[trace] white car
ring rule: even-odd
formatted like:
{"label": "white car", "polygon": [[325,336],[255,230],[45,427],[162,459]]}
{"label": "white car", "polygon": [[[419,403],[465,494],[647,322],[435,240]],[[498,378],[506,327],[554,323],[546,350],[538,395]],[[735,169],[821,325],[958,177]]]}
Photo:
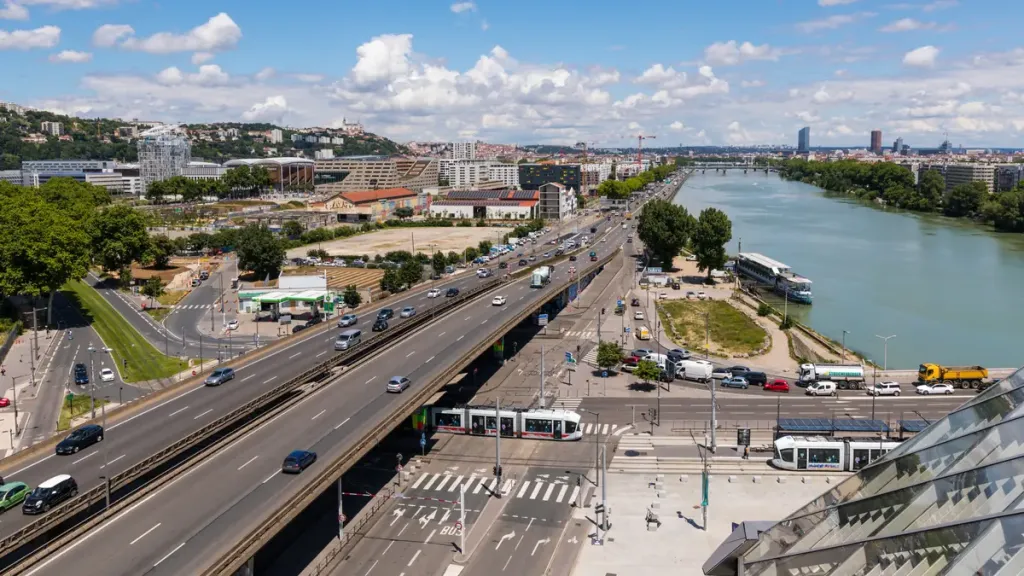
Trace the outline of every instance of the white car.
{"label": "white car", "polygon": [[228,322],[227,326],[227,330],[232,331],[237,330],[239,326],[239,323],[237,319]]}
{"label": "white car", "polygon": [[930,385],[925,384],[915,387],[918,394],[928,395],[943,394],[950,395],[954,393],[953,385],[941,383]]}
{"label": "white car", "polygon": [[697,299],[703,300],[707,298],[707,297],[706,293],[702,291],[698,291],[696,295]]}
{"label": "white car", "polygon": [[696,261],[697,259],[697,257],[696,256],[691,254],[692,255],[688,255],[685,259],[687,261]]}
{"label": "white car", "polygon": [[507,300],[506,296],[495,296],[492,300],[492,305],[497,306],[501,306],[506,304]]}
{"label": "white car", "polygon": [[889,381],[887,382],[881,382],[873,386],[869,386],[865,389],[868,395],[879,396],[886,395],[895,396],[899,396],[901,393],[900,383],[893,381]]}
{"label": "white car", "polygon": [[427,296],[429,298],[436,298],[441,296],[441,290],[438,288],[433,288],[428,291]]}
{"label": "white car", "polygon": [[637,320],[643,320],[645,319],[643,311],[637,310],[634,314],[634,319]]}
{"label": "white car", "polygon": [[103,368],[100,373],[100,377],[102,382],[111,382],[115,380],[115,374],[113,370],[109,368]]}

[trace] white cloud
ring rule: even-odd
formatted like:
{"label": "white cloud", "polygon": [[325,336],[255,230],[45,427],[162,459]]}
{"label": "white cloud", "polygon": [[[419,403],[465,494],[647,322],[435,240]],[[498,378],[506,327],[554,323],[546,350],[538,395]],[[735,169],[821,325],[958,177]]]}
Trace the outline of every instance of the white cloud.
{"label": "white cloud", "polygon": [[767,44],[758,46],[746,41],[739,45],[734,39],[726,42],[717,42],[705,48],[704,57],[707,62],[713,65],[736,65],[745,61],[758,60],[766,60],[777,61],[782,52],[778,49],[774,48]]}
{"label": "white cloud", "polygon": [[476,4],[473,2],[467,2],[460,2],[454,3],[450,6],[450,10],[455,13],[458,14],[465,12],[474,11],[476,10]]}
{"label": "white cloud", "polygon": [[847,75],[848,71],[845,69],[838,69],[834,71],[834,76],[839,77],[843,77]]}
{"label": "white cloud", "polygon": [[669,125],[669,129],[675,131],[682,131],[686,128],[683,122],[677,120],[673,122]]}
{"label": "white cloud", "polygon": [[916,67],[933,67],[940,50],[934,46],[928,45],[913,50],[905,54],[903,60],[904,65]]}
{"label": "white cloud", "polygon": [[836,29],[845,25],[854,23],[860,20],[876,16],[876,13],[866,12],[836,15],[820,19],[801,22],[796,24],[797,29],[806,33],[811,33],[825,30]]}
{"label": "white cloud", "polygon": [[818,5],[823,7],[827,7],[851,4],[859,0],[818,0]]}
{"label": "white cloud", "polygon": [[480,25],[482,31],[486,31],[491,27],[486,19],[482,20]]}
{"label": "white cloud", "polygon": [[313,74],[299,73],[292,76],[301,82],[312,83],[316,83],[320,82],[324,80],[324,75],[318,74]]}
{"label": "white cloud", "polygon": [[818,122],[822,119],[818,115],[812,112],[806,111],[797,112],[795,116],[800,120],[805,123],[813,123]]}
{"label": "white cloud", "polygon": [[92,53],[70,50],[65,50],[55,54],[50,55],[49,59],[51,62],[64,63],[82,63],[90,61],[92,58]]}
{"label": "white cloud", "polygon": [[16,30],[10,31],[0,30],[0,50],[10,49],[15,50],[25,50],[39,48],[51,48],[55,46],[59,43],[61,32],[61,28],[54,26],[44,26],[30,30]]}
{"label": "white cloud", "polygon": [[119,41],[119,46],[124,49],[159,54],[182,52],[211,52],[227,50],[235,47],[242,36],[241,30],[228,14],[222,12],[184,34],[177,34],[170,32],[161,32],[145,38],[135,38],[133,29],[126,26],[114,26],[106,25],[97,30],[94,36],[94,42],[102,46],[111,46]]}
{"label": "white cloud", "polygon": [[959,4],[958,0],[936,0],[924,4],[912,3],[898,3],[889,5],[888,8],[894,9],[911,10],[919,10],[925,12],[931,12],[957,6]]}
{"label": "white cloud", "polygon": [[359,85],[370,86],[408,74],[413,67],[409,59],[412,49],[412,34],[395,35],[391,34],[385,34],[374,38],[358,47],[356,51],[358,60],[352,71],[353,80]]}
{"label": "white cloud", "polygon": [[265,67],[255,74],[255,79],[259,81],[264,81],[269,79],[275,76],[276,72],[273,68],[269,67]]}
{"label": "white cloud", "polygon": [[924,30],[931,30],[948,31],[952,26],[946,26],[940,27],[937,22],[931,21],[926,22],[917,20],[913,18],[903,18],[892,22],[878,30],[885,32],[900,32]]}
{"label": "white cloud", "polygon": [[263,102],[253,104],[247,111],[242,114],[242,118],[247,121],[269,121],[280,122],[282,118],[288,111],[288,106],[286,98],[281,95],[268,96]]}
{"label": "white cloud", "polygon": [[762,87],[766,85],[766,81],[754,79],[756,80],[749,80],[751,81],[743,80],[741,82],[741,87],[747,88],[751,88]]}
{"label": "white cloud", "polygon": [[185,78],[181,70],[176,67],[170,67],[163,70],[156,75],[157,82],[167,85],[174,85],[182,83]]}
{"label": "white cloud", "polygon": [[666,68],[661,63],[656,63],[645,70],[634,82],[641,84],[663,85],[670,84],[678,84],[686,81],[687,77],[686,72],[678,72],[670,66]]}
{"label": "white cloud", "polygon": [[189,75],[189,81],[195,84],[204,85],[221,85],[226,84],[229,80],[229,75],[222,70],[217,64],[207,64],[199,67],[198,73]]}
{"label": "white cloud", "polygon": [[207,62],[214,58],[214,54],[207,52],[197,52],[192,55],[191,60],[192,64],[199,65]]}
{"label": "white cloud", "polygon": [[94,8],[99,6],[116,4],[120,0],[17,0],[17,3],[27,6],[33,5],[50,7],[54,10],[74,10]]}
{"label": "white cloud", "polygon": [[847,90],[834,90],[830,93],[823,84],[812,96],[813,101],[819,104],[824,104],[840,102],[844,102],[850,100],[854,97],[854,92]]}
{"label": "white cloud", "polygon": [[122,39],[134,35],[134,29],[128,25],[106,24],[99,27],[93,34],[92,41],[95,46],[104,47],[111,47],[115,45]]}
{"label": "white cloud", "polygon": [[4,4],[3,8],[0,8],[0,19],[13,20],[27,20],[29,17],[29,12],[23,5],[7,0]]}

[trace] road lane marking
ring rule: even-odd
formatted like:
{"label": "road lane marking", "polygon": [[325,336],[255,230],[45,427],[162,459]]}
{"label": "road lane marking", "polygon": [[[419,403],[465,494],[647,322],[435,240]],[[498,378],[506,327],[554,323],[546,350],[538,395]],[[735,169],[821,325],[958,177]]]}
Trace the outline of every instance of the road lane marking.
{"label": "road lane marking", "polygon": [[190,406],[186,406],[182,408],[175,411],[171,413],[168,417],[172,417],[183,411],[188,409],[189,407]]}
{"label": "road lane marking", "polygon": [[542,499],[545,502],[549,500],[552,493],[554,489],[555,485],[554,483],[549,483],[546,491]]}
{"label": "road lane marking", "polygon": [[262,481],[261,484],[265,484],[274,478],[278,473],[276,470],[275,472]]}
{"label": "road lane marking", "polygon": [[496,489],[498,480],[496,478],[491,481],[491,483],[488,487],[489,492],[493,493],[492,494],[496,492]]}
{"label": "road lane marking", "polygon": [[[368,570],[367,571],[364,576],[368,576],[373,569],[377,564],[379,560],[375,560]],[[390,548],[390,545],[387,547]],[[386,554],[386,549],[385,552]]]}
{"label": "road lane marking", "polygon": [[537,496],[539,492],[542,488],[544,483],[542,481],[538,481],[535,485],[535,487],[530,496],[530,500],[536,499]]}
{"label": "road lane marking", "polygon": [[436,533],[436,529],[435,529],[431,531],[431,532],[426,539],[425,538],[424,544],[428,544],[435,534]]}
{"label": "road lane marking", "polygon": [[290,356],[289,355],[289,359],[294,359],[302,355],[302,352],[299,352]]}
{"label": "road lane marking", "polygon": [[579,486],[575,486],[577,487],[574,487],[570,497],[569,501],[575,503],[577,500],[578,495],[580,490]]}
{"label": "road lane marking", "polygon": [[195,418],[194,416],[194,420],[196,420],[208,414],[214,410],[211,408],[198,415]]}
{"label": "road lane marking", "polygon": [[511,554],[503,567],[502,571],[505,571],[511,560],[512,556]]}
{"label": "road lane marking", "polygon": [[274,376],[264,381],[263,384],[266,384],[272,381],[278,377],[276,376]]}
{"label": "road lane marking", "polygon": [[445,475],[440,483],[437,485],[436,490],[441,491],[447,483],[452,477],[448,475]]}
{"label": "road lane marking", "polygon": [[481,325],[486,324],[488,320],[489,319],[484,319],[481,323]]}
{"label": "road lane marking", "polygon": [[77,464],[90,457],[95,455],[98,452],[93,452],[83,457],[76,460],[72,463],[73,465]]}
{"label": "road lane marking", "polygon": [[530,485],[532,483],[529,481],[525,481],[518,492],[516,497],[518,498],[522,498],[525,493]]}
{"label": "road lane marking", "polygon": [[524,529],[524,533],[529,530],[529,529],[532,525],[532,524],[535,519],[531,517],[529,522],[525,530]]}
{"label": "road lane marking", "polygon": [[415,351],[412,351],[406,355],[406,359],[416,353],[415,352]]}
{"label": "road lane marking", "polygon": [[415,553],[414,555],[407,565],[409,567],[411,567],[420,554],[421,550],[418,549]]}
{"label": "road lane marking", "polygon": [[107,464],[103,465],[100,466],[101,470],[107,466],[111,465],[126,456],[127,455],[123,454],[122,455],[109,461]]}
{"label": "road lane marking", "polygon": [[140,540],[158,528],[162,524],[157,522],[157,524],[130,542],[130,545],[133,545]]}
{"label": "road lane marking", "polygon": [[468,316],[463,320],[468,321],[471,319],[471,316]]}
{"label": "road lane marking", "polygon": [[403,526],[403,527],[400,531],[396,537],[396,538],[401,537],[402,533],[408,528],[409,524],[408,522],[407,524]]}
{"label": "road lane marking", "polygon": [[[170,403],[181,399],[185,396],[189,394],[205,387],[205,385],[201,384],[189,390],[184,392],[178,396],[170,399],[151,408],[115,424],[108,427],[108,430],[112,430],[142,416],[160,408]],[[18,473],[18,472],[12,474],[12,476]]]}
{"label": "road lane marking", "polygon": [[350,418],[346,418],[346,419],[334,427],[334,430],[336,430],[343,426],[345,424],[350,420]]}
{"label": "road lane marking", "polygon": [[252,374],[248,376],[247,376],[241,380],[243,382],[254,377],[255,375],[256,374]]}
{"label": "road lane marking", "polygon": [[320,416],[324,414],[326,411],[326,409],[322,410],[311,418],[311,420],[315,420],[316,419]]}
{"label": "road lane marking", "polygon": [[457,337],[457,341],[461,341],[464,337],[464,335]]}
{"label": "road lane marking", "polygon": [[561,503],[564,496],[568,488],[568,485],[564,484],[563,484],[560,489],[558,494],[556,498],[556,503]]}
{"label": "road lane marking", "polygon": [[257,456],[254,456],[249,460],[237,468],[237,470],[241,470],[249,464],[256,460],[258,458],[258,454]]}
{"label": "road lane marking", "polygon": [[157,566],[172,555],[183,547],[186,544],[183,542],[176,547],[170,552],[159,560],[152,566],[156,567]]}
{"label": "road lane marking", "polygon": [[414,483],[411,488],[416,490],[419,486],[427,476],[427,474],[421,474]]}
{"label": "road lane marking", "polygon": [[447,332],[443,332],[438,335],[439,338],[444,336],[446,333]]}
{"label": "road lane marking", "polygon": [[476,487],[473,491],[473,494],[478,494],[480,490],[484,487],[486,480],[485,478],[480,478],[480,480]]}
{"label": "road lane marking", "polygon": [[514,481],[511,479],[507,479],[503,484],[501,490],[502,495],[507,496],[511,491],[514,485]]}
{"label": "road lane marking", "polygon": [[374,380],[375,378],[376,380],[376,376],[374,376],[372,377],[366,381],[366,384],[368,384]]}
{"label": "road lane marking", "polygon": [[324,351],[316,355],[317,359],[318,358],[326,354],[327,352],[328,351]]}
{"label": "road lane marking", "polygon": [[[457,489],[464,477],[463,475],[459,475],[455,480],[455,481],[450,487],[448,491],[453,492]],[[440,490],[440,486],[439,485],[438,490]]]}
{"label": "road lane marking", "polygon": [[428,363],[432,361],[435,357],[436,356],[431,356],[430,358],[426,360],[426,363]]}
{"label": "road lane marking", "polygon": [[435,474],[434,474],[424,487],[423,489],[425,490],[429,490],[431,486],[438,479],[439,475]]}
{"label": "road lane marking", "polygon": [[395,540],[392,540],[386,548],[382,554],[383,555],[385,555],[392,545],[394,544]]}

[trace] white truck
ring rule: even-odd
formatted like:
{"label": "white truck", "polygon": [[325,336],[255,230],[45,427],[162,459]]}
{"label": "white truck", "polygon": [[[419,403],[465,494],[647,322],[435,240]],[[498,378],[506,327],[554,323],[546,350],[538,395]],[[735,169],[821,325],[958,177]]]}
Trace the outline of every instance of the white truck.
{"label": "white truck", "polygon": [[676,374],[677,378],[705,383],[712,380],[713,366],[710,362],[702,360],[681,360],[676,363]]}
{"label": "white truck", "polygon": [[541,266],[532,271],[531,282],[531,288],[541,288],[550,282],[552,270],[551,266]]}
{"label": "white truck", "polygon": [[840,389],[860,389],[865,383],[865,371],[863,366],[859,364],[812,364],[808,363],[800,366],[799,382],[808,384],[819,381],[828,381],[835,382]]}

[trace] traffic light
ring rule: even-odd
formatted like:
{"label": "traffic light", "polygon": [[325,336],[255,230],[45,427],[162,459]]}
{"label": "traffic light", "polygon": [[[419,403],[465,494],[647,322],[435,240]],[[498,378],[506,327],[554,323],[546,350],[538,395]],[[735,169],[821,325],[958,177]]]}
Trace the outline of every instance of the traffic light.
{"label": "traffic light", "polygon": [[658,413],[656,408],[651,408],[649,409],[650,417],[649,415],[650,420],[655,421],[657,420]]}
{"label": "traffic light", "polygon": [[605,309],[603,306],[601,309],[601,313],[603,316],[606,312],[605,313]]}
{"label": "traffic light", "polygon": [[493,466],[492,469],[494,476],[499,477],[503,476],[502,475],[502,467],[500,466]]}
{"label": "traffic light", "polygon": [[581,487],[582,483],[580,474],[579,476],[578,474],[576,481],[577,487]]}
{"label": "traffic light", "polygon": [[594,511],[595,515],[602,514],[604,513],[605,509],[604,505],[602,504],[595,504],[594,509]]}

